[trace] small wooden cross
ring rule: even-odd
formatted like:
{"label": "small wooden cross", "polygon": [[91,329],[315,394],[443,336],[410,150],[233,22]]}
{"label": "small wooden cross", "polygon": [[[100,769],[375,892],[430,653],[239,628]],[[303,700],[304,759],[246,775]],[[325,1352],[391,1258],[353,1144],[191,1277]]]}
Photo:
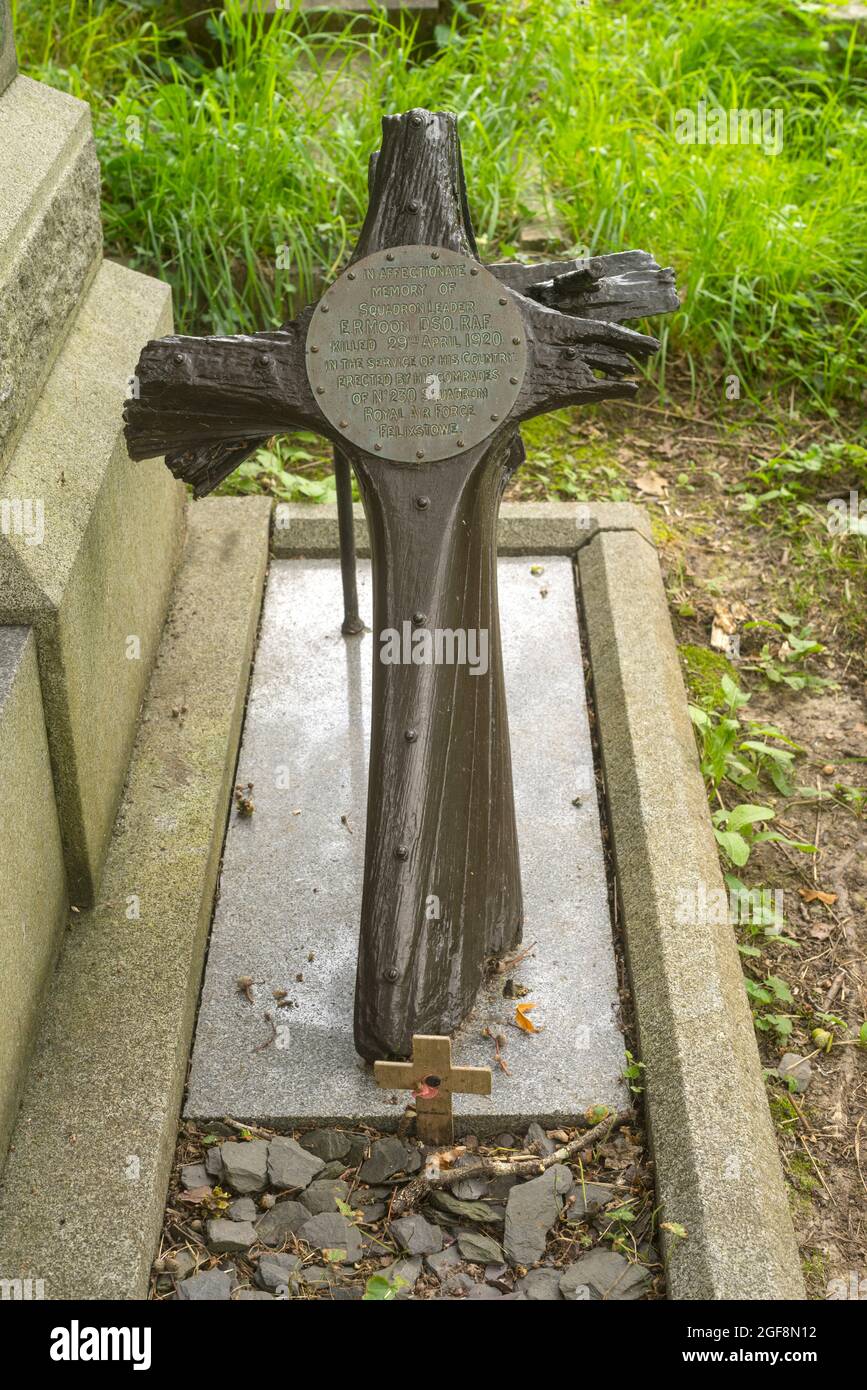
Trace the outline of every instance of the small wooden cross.
{"label": "small wooden cross", "polygon": [[415,1034],[412,1040],[412,1060],[408,1062],[375,1061],[374,1066],[375,1079],[380,1087],[392,1089],[411,1089],[415,1095],[418,1120],[417,1127],[418,1136],[425,1142],[433,1144],[450,1144],[454,1139],[452,1101],[452,1093],[491,1094],[492,1078],[491,1069],[486,1067],[452,1067],[451,1040],[445,1036]]}

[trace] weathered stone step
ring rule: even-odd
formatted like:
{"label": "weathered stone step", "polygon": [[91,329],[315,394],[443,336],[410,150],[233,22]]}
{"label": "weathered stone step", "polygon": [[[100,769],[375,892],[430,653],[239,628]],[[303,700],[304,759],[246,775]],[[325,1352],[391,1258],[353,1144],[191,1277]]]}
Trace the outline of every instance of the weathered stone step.
{"label": "weathered stone step", "polygon": [[5,88],[0,74],[0,306],[0,476],[72,322],[79,303],[100,262],[102,243],[100,216],[100,181],[88,104],[21,75],[13,78]]}
{"label": "weathered stone step", "polygon": [[66,882],[44,722],[34,637],[29,627],[0,627],[0,867],[0,1125],[0,1170],[4,1160],[43,998],[45,981],[53,964],[66,914]]}
{"label": "weathered stone step", "polygon": [[96,275],[18,443],[0,477],[0,623],[34,625],[47,728],[72,902],[81,906],[92,902],[132,747],[137,716],[157,647],[183,530],[184,493],[160,461],[133,464],[128,459],[122,434],[122,401],[143,342],[171,331],[171,302],[169,286],[106,261]]}
{"label": "weathered stone step", "polygon": [[180,1103],[267,563],[269,502],[259,498],[206,501],[191,509],[190,526],[154,671],[147,694],[96,908],[75,916],[50,983],[51,1007],[44,1012],[0,1193],[0,1276],[42,1278],[46,1299],[142,1298],[160,1229]]}

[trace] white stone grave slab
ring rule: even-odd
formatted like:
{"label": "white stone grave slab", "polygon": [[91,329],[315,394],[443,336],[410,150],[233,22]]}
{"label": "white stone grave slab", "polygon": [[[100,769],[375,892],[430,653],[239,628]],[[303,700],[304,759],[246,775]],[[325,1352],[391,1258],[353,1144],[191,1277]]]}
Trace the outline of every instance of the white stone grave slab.
{"label": "white stone grave slab", "polygon": [[[408,1097],[380,1091],[352,1043],[352,1009],[362,880],[373,636],[342,638],[340,573],[337,559],[272,562],[236,781],[252,785],[253,814],[230,818],[195,1043],[186,1114],[201,1120],[227,1116],[276,1126],[358,1119],[394,1128]],[[536,945],[510,974],[527,992],[538,1033],[526,1034],[514,1025],[516,1000],[503,998],[504,975],[495,976],[453,1042],[453,1056],[462,1065],[494,1065],[494,1045],[481,1034],[486,1025],[505,1035],[507,1073],[494,1066],[492,1097],[455,1096],[458,1128],[492,1133],[533,1118],[560,1123],[596,1104],[623,1105],[624,1044],[616,1022],[618,999],[605,871],[586,707],[572,563],[569,558],[520,556],[499,560],[501,622],[525,908],[524,946]],[[371,610],[370,566],[359,564],[360,606],[368,624]],[[292,1007],[281,1007],[274,991],[283,991]]]}

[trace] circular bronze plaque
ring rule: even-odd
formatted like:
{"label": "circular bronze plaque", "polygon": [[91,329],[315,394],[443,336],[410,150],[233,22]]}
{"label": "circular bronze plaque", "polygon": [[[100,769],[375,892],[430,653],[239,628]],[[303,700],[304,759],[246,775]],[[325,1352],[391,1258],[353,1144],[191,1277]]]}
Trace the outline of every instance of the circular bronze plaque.
{"label": "circular bronze plaque", "polygon": [[521,389],[527,358],[526,340],[521,315],[510,293],[490,272],[468,257],[452,251],[423,246],[406,246],[376,253],[353,264],[325,294],[310,322],[306,347],[307,375],[321,410],[344,438],[359,448],[391,460],[410,463],[452,457],[487,439],[507,416]]}

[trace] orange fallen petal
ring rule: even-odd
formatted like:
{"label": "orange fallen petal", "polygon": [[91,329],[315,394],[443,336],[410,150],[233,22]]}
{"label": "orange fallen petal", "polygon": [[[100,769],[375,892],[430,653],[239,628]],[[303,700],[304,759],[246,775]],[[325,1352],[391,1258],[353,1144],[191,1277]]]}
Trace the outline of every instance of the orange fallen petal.
{"label": "orange fallen petal", "polygon": [[528,1002],[523,1002],[516,1005],[515,1021],[516,1025],[528,1033],[536,1033],[540,1031],[529,1017],[527,1017],[528,1013],[536,1007],[534,1003]]}

